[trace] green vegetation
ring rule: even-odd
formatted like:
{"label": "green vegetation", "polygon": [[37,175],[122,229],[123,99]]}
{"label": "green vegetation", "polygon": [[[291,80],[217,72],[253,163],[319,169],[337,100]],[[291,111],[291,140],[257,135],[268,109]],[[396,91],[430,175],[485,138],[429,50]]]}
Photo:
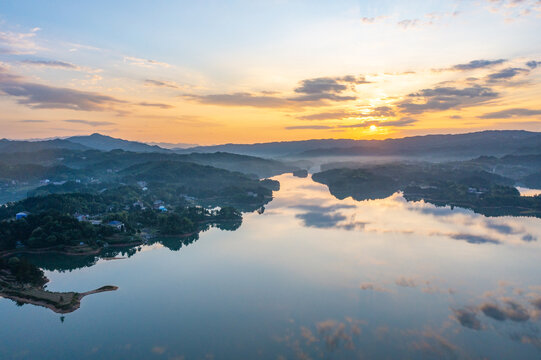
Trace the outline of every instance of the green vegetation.
{"label": "green vegetation", "polygon": [[8,258],[8,259],[0,257],[0,285],[4,282],[15,282],[23,284],[28,284],[34,286],[43,286],[47,281],[42,270],[31,263],[24,258],[12,257]]}
{"label": "green vegetation", "polygon": [[462,167],[460,163],[439,164],[412,163],[408,164],[397,164],[375,165],[354,169],[333,169],[314,174],[313,179],[328,186],[331,193],[341,199],[350,196],[357,200],[376,199],[387,197],[398,191],[403,191],[405,199],[414,201],[423,200],[440,206],[447,205],[464,207],[489,216],[510,215],[535,216],[541,217],[541,197],[521,197],[517,189],[513,187],[513,180],[475,168],[468,164]]}
{"label": "green vegetation", "polygon": [[13,249],[19,244],[32,249],[36,249],[54,247],[66,247],[79,245],[82,242],[91,246],[97,246],[97,240],[104,239],[112,235],[116,232],[114,228],[105,226],[95,226],[88,222],[83,222],[79,221],[72,216],[59,214],[59,212],[49,211],[38,214],[31,214],[20,220],[0,222],[0,249],[5,250]]}

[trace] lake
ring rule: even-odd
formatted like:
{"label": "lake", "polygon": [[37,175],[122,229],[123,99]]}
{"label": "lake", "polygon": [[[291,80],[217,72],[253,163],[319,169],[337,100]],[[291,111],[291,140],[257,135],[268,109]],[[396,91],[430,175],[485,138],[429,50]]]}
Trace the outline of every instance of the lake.
{"label": "lake", "polygon": [[540,359],[541,355],[541,219],[521,217],[486,217],[465,209],[434,206],[424,202],[408,202],[398,193],[384,199],[358,202],[349,198],[341,201],[333,197],[325,186],[304,178],[283,175],[276,177],[282,186],[263,213],[245,214],[241,227],[234,232],[213,228],[200,234],[198,240],[175,251],[160,245],[145,246],[130,257],[93,262],[71,271],[46,271],[49,290],[83,292],[107,285],[119,286],[118,290],[84,297],[80,309],[63,316],[43,307],[29,305],[17,306],[12,300],[0,299],[0,359],[327,359],[380,358],[463,359],[492,358]]}

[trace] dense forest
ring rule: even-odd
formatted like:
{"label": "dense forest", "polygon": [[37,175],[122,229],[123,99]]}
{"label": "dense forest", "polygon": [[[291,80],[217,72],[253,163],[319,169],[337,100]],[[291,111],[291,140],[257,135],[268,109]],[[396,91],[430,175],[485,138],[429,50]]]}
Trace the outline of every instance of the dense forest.
{"label": "dense forest", "polygon": [[514,180],[470,166],[459,166],[455,163],[450,164],[411,163],[407,164],[397,163],[395,164],[373,165],[357,168],[334,168],[313,175],[313,180],[327,185],[331,193],[338,198],[342,199],[350,196],[357,200],[378,199],[387,197],[398,191],[402,191],[407,200],[423,200],[438,205],[447,205],[465,207],[489,216],[506,215],[541,216],[541,196],[523,197],[513,185]]}

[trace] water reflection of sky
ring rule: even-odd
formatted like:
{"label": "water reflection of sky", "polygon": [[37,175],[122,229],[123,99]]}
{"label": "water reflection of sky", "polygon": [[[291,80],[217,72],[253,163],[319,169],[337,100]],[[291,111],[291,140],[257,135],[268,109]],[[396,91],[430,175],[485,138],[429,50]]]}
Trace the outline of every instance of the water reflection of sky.
{"label": "water reflection of sky", "polygon": [[76,358],[164,359],[245,358],[285,359],[415,358],[433,359],[476,358],[539,358],[541,354],[541,282],[539,275],[541,220],[533,218],[485,217],[463,209],[433,206],[422,202],[406,202],[399,193],[382,200],[357,202],[350,199],[340,201],[331,196],[325,186],[300,178],[280,175],[281,189],[263,214],[248,214],[238,231],[208,230],[198,241],[175,252],[158,246],[120,261],[100,261],[94,266],[64,273],[49,272],[51,290],[87,290],[107,284],[119,285],[119,291],[86,297],[80,309],[67,316],[63,324],[48,310],[26,305],[21,308],[6,300],[0,301],[0,314],[5,325],[0,331],[4,346],[0,348],[0,358],[38,358],[49,359]]}
{"label": "water reflection of sky", "polygon": [[534,196],[541,195],[541,189],[533,189],[521,187],[517,187],[517,188],[522,196]]}

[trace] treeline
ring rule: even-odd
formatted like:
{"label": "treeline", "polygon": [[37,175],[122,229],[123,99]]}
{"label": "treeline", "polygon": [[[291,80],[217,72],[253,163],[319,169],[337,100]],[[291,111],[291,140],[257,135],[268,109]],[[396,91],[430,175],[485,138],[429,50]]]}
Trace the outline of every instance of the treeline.
{"label": "treeline", "polygon": [[512,186],[513,180],[475,168],[469,168],[446,164],[386,164],[354,169],[337,168],[321,172],[313,175],[313,180],[327,185],[334,196],[341,199],[350,196],[357,200],[378,199],[387,197],[398,191],[403,191],[406,200],[423,200],[438,205],[447,205],[465,207],[487,215],[514,215],[541,216],[541,197],[522,197],[516,188]]}
{"label": "treeline", "polygon": [[139,232],[144,228],[153,228],[159,231],[160,234],[169,235],[176,235],[192,233],[200,230],[202,222],[210,222],[233,221],[240,223],[242,220],[242,214],[234,208],[230,207],[224,207],[217,211],[208,210],[201,207],[187,207],[179,209],[174,212],[163,213],[149,208],[142,210],[139,208],[135,208],[128,211],[107,214],[104,218],[106,222],[115,220],[120,221],[125,225],[127,231],[132,232]]}
{"label": "treeline", "polygon": [[106,226],[95,226],[88,222],[80,222],[72,216],[61,214],[55,211],[50,210],[46,212],[38,214],[31,214],[24,218],[17,220],[0,222],[0,250],[7,250],[13,249],[20,245],[30,248],[44,248],[60,246],[73,246],[83,242],[89,245],[97,245],[97,241],[112,235],[117,231],[115,228]]}
{"label": "treeline", "polygon": [[7,259],[5,258],[0,258],[0,274],[2,273],[13,276],[17,282],[24,284],[30,284],[36,286],[42,286],[48,281],[45,277],[44,273],[41,269],[27,261],[25,258],[11,257]]}

